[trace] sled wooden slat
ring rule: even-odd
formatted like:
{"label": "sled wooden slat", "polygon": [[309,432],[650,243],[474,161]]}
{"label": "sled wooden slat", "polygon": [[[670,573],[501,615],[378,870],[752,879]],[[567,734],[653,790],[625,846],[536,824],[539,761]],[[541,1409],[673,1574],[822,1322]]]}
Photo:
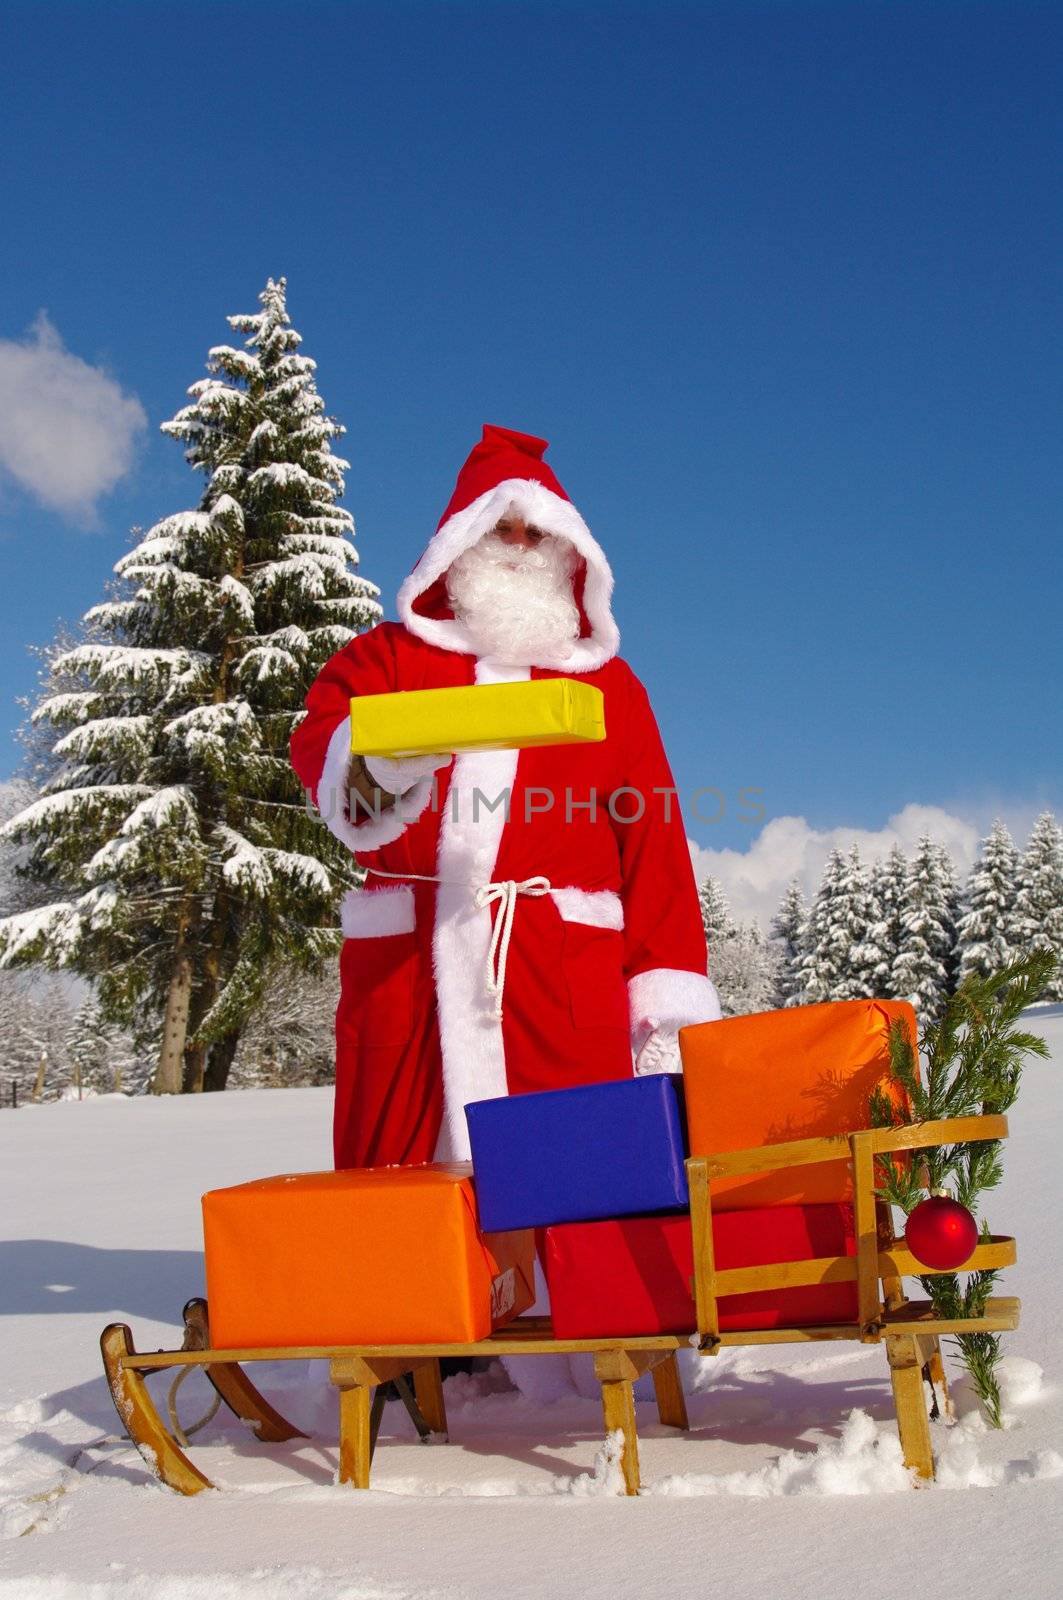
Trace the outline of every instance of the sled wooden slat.
{"label": "sled wooden slat", "polygon": [[538,1330],[527,1337],[507,1331],[480,1342],[430,1345],[388,1345],[265,1347],[187,1351],[130,1352],[120,1357],[122,1366],[139,1372],[186,1365],[197,1366],[265,1361],[318,1360],[341,1360],[346,1357],[371,1359],[404,1358],[406,1370],[411,1370],[418,1360],[458,1357],[491,1357],[510,1354],[596,1352],[603,1349],[654,1350],[675,1350],[687,1341],[681,1336],[661,1335],[563,1340],[546,1337]]}
{"label": "sled wooden slat", "polygon": [[720,1347],[727,1346],[830,1341],[849,1341],[858,1340],[860,1335],[859,1325],[853,1323],[834,1324],[793,1328],[776,1328],[720,1333],[717,1343]]}
{"label": "sled wooden slat", "polygon": [[896,1311],[884,1313],[883,1324],[885,1331],[933,1335],[954,1335],[964,1333],[990,1331],[1011,1331],[1019,1326],[1021,1303],[1017,1297],[998,1297],[988,1299],[983,1316],[960,1319],[943,1319],[935,1316],[930,1301],[910,1301]]}
{"label": "sled wooden slat", "polygon": [[814,1285],[853,1282],[857,1280],[857,1263],[854,1257],[832,1257],[807,1260],[752,1267],[717,1270],[715,1277],[717,1296],[727,1296]]}
{"label": "sled wooden slat", "polygon": [[943,1120],[908,1124],[895,1128],[871,1130],[872,1145],[876,1154],[928,1148],[946,1144],[1003,1140],[1008,1137],[1008,1122],[1006,1116],[997,1114],[962,1117]]}
{"label": "sled wooden slat", "polygon": [[863,1341],[872,1338],[877,1328],[881,1304],[879,1293],[878,1254],[878,1216],[874,1186],[874,1155],[869,1131],[852,1133],[850,1138],[854,1193],[854,1214],[856,1238],[858,1317]]}
{"label": "sled wooden slat", "polygon": [[[696,1158],[705,1161],[709,1177],[726,1177],[765,1173],[786,1168],[849,1159],[851,1134],[837,1134],[721,1152]],[[1002,1115],[986,1115],[909,1124],[892,1128],[855,1131],[867,1132],[872,1150],[876,1155],[955,1143],[1005,1139],[1008,1135],[1008,1119]]]}
{"label": "sled wooden slat", "polygon": [[949,1270],[961,1272],[996,1269],[1015,1264],[1018,1255],[1015,1238],[995,1234],[989,1241],[980,1243],[969,1258],[957,1268],[949,1269],[930,1268],[919,1262],[901,1242],[879,1253],[879,1276],[938,1276]]}
{"label": "sled wooden slat", "polygon": [[[1017,1298],[1002,1297],[988,1300],[984,1317],[947,1320],[934,1317],[929,1301],[909,1301],[895,1311],[885,1312],[881,1320],[881,1331],[933,1335],[951,1335],[970,1332],[1014,1330],[1019,1325],[1020,1302]],[[724,1332],[719,1335],[719,1345],[726,1346],[852,1340],[859,1340],[861,1330],[855,1322],[828,1325]]]}
{"label": "sled wooden slat", "polygon": [[692,1288],[701,1346],[706,1352],[714,1349],[719,1331],[718,1300],[718,1277],[716,1269],[712,1225],[712,1207],[707,1164],[701,1160],[687,1161],[688,1190],[691,1217],[694,1273]]}
{"label": "sled wooden slat", "polygon": [[848,1137],[840,1134],[804,1140],[775,1143],[747,1149],[715,1153],[710,1156],[691,1158],[704,1162],[709,1177],[726,1177],[765,1173],[793,1166],[801,1166],[830,1161],[845,1161],[849,1155]]}
{"label": "sled wooden slat", "polygon": [[[816,1285],[857,1281],[858,1263],[854,1257],[823,1257],[808,1260],[715,1271],[715,1291],[718,1296],[725,1296]],[[998,1269],[1015,1263],[1016,1258],[1015,1239],[1005,1236],[994,1236],[991,1242],[979,1244],[968,1260],[958,1268],[948,1270],[967,1271]],[[877,1252],[877,1276],[884,1279],[893,1276],[937,1276],[947,1270],[929,1268],[922,1264],[901,1244]]]}

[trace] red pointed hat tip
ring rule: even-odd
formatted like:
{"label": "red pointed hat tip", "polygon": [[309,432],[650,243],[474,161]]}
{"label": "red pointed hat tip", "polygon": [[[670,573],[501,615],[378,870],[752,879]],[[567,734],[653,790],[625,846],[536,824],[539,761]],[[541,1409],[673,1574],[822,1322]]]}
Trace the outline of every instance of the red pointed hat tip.
{"label": "red pointed hat tip", "polygon": [[449,503],[439,523],[440,528],[454,515],[502,482],[512,479],[538,482],[566,502],[568,497],[549,464],[542,459],[549,443],[543,439],[486,423],[481,439],[474,447],[460,471]]}
{"label": "red pointed hat tip", "polygon": [[484,424],[481,444],[498,446],[517,450],[538,460],[542,459],[548,447],[548,441],[531,435],[490,424]]}

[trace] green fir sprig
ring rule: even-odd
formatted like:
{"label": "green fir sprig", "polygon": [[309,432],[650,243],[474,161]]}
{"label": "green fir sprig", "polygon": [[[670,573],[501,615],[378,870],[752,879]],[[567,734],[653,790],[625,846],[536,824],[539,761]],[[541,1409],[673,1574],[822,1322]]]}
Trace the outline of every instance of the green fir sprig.
{"label": "green fir sprig", "polygon": [[[1046,992],[1055,974],[1058,961],[1050,951],[1031,951],[988,976],[969,975],[948,1000],[941,1014],[924,1025],[919,1042],[926,1069],[920,1074],[918,1056],[902,1023],[896,1021],[890,1032],[890,1072],[907,1098],[911,1116],[903,1117],[888,1094],[879,1088],[870,1099],[871,1124],[878,1127],[1005,1112],[1015,1103],[1026,1058],[1048,1056],[1046,1041],[1019,1025],[1022,1013]],[[918,1160],[898,1161],[891,1156],[880,1157],[878,1194],[907,1215],[931,1193],[946,1193],[977,1215],[983,1194],[999,1185],[1003,1172],[1001,1141],[961,1142],[920,1152]],[[919,1280],[938,1317],[956,1321],[982,1315],[999,1275],[993,1270],[968,1273],[964,1284],[956,1273],[927,1275]],[[955,1342],[992,1426],[1001,1427],[1001,1403],[996,1370],[1000,1357],[1000,1337],[992,1333],[959,1334]],[[984,1220],[980,1229],[983,1242],[992,1237]]]}

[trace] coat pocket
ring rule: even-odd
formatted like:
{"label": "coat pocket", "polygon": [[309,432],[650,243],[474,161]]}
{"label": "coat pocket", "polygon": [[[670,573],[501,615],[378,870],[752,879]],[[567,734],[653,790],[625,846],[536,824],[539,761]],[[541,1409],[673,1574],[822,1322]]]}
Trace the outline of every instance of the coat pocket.
{"label": "coat pocket", "polygon": [[626,985],[623,974],[624,938],[619,930],[573,921],[565,921],[563,927],[562,962],[573,1024],[578,1028],[620,1028],[627,1032],[629,1024]]}
{"label": "coat pocket", "polygon": [[352,891],[344,897],[340,918],[345,938],[341,955],[342,1013],[361,1044],[372,1046],[400,1044],[409,1036],[417,956],[413,887],[405,885],[381,891]]}

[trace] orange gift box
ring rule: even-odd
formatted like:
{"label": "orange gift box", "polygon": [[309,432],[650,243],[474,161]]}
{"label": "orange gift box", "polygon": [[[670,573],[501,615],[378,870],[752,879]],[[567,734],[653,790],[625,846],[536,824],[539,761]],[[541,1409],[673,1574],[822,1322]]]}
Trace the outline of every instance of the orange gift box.
{"label": "orange gift box", "polygon": [[481,1340],[533,1304],[534,1233],[530,1230],[481,1235],[470,1165],[435,1164],[276,1176],[206,1193],[202,1199],[211,1337],[215,1348],[461,1343]]}
{"label": "orange gift box", "polygon": [[[875,1087],[884,1088],[901,1114],[907,1115],[906,1097],[889,1073],[889,1028],[900,1019],[915,1046],[916,1022],[913,1008],[905,1001],[860,999],[791,1008],[686,1027],[679,1031],[691,1155],[708,1155],[776,1143],[851,1132],[870,1126],[869,1100]],[[851,1173],[845,1161],[800,1166],[760,1175],[711,1179],[713,1208],[725,1211],[747,1207],[842,1202],[852,1199]]]}

